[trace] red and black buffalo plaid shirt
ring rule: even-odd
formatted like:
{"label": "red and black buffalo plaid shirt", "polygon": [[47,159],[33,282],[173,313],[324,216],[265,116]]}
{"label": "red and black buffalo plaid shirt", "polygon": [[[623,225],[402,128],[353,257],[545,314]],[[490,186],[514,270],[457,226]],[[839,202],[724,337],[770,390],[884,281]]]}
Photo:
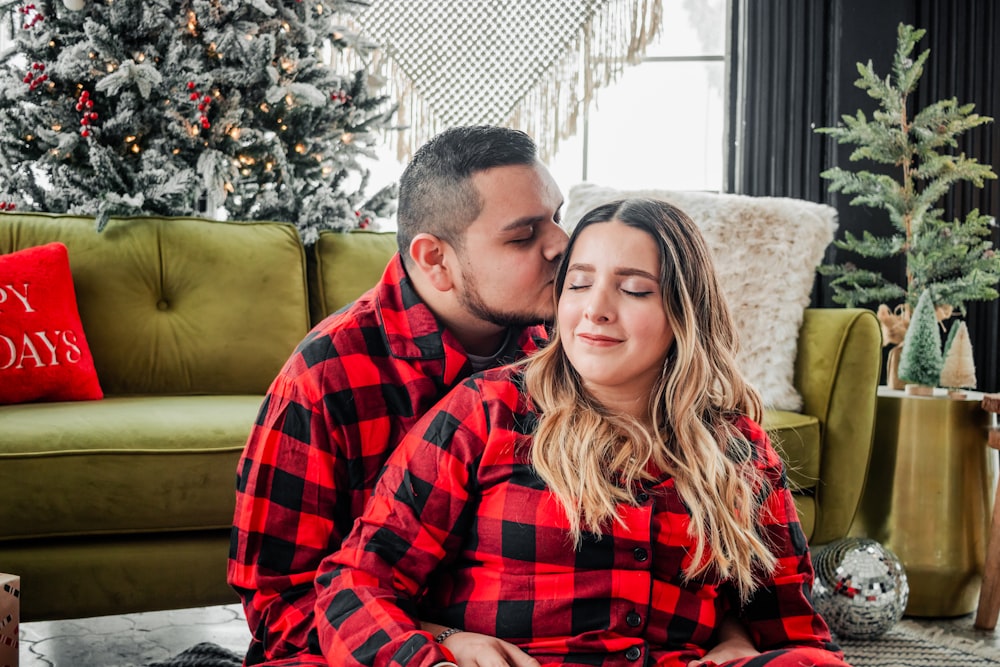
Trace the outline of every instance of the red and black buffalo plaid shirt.
{"label": "red and black buffalo plaid shirt", "polygon": [[[229,582],[241,596],[253,637],[245,662],[253,664],[303,653],[318,653],[313,616],[315,604],[314,576],[322,559],[337,549],[366,503],[385,460],[411,426],[453,387],[472,373],[468,354],[416,295],[397,254],[389,264],[379,284],[346,309],[324,320],[305,338],[282,369],[265,398],[238,467],[236,505],[228,571]],[[546,335],[542,327],[533,327],[511,336],[503,361],[512,361],[537,348]]]}
{"label": "red and black buffalo plaid shirt", "polygon": [[501,638],[517,644],[545,665],[634,665],[681,666],[703,655],[724,612],[734,609],[760,650],[798,647],[820,652],[833,662],[843,657],[811,603],[812,565],[780,460],[761,427],[744,417],[735,423],[754,446],[754,460],[771,484],[759,516],[759,529],[778,559],[776,569],[742,608],[731,581],[682,579],[694,541],[688,533],[689,516],[669,476],[635,490],[637,506],[621,505],[621,525],[611,523],[600,536],[587,535],[578,550],[570,542],[565,512],[531,468],[529,452],[536,416],[525,400],[518,371],[504,368],[473,376],[422,419],[391,457],[364,514],[339,551],[320,567],[317,615],[320,643],[329,664],[429,667],[454,657],[420,628],[414,617]]}

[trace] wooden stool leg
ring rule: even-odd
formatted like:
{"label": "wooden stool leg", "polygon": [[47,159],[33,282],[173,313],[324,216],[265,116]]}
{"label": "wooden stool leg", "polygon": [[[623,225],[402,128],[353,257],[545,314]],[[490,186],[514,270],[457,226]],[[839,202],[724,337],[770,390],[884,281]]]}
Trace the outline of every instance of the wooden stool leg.
{"label": "wooden stool leg", "polygon": [[978,608],[974,626],[979,629],[988,630],[994,630],[1000,614],[1000,485],[998,485],[994,503],[982,585],[980,593]]}

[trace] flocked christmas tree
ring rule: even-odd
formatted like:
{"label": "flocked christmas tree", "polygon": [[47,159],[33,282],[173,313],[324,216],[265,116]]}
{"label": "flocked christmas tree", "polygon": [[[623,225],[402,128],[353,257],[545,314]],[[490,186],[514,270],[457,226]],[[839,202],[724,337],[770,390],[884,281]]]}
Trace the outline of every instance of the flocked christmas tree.
{"label": "flocked christmas tree", "polygon": [[1000,277],[1000,257],[989,242],[993,219],[974,209],[962,220],[945,220],[937,202],[957,183],[966,181],[983,188],[985,179],[997,178],[989,167],[962,153],[954,155],[958,135],[993,120],[973,113],[974,104],[961,105],[953,98],[935,102],[914,113],[910,97],[917,85],[930,51],[924,51],[913,59],[912,51],[926,31],[900,24],[891,75],[883,78],[876,74],[870,61],[857,67],[861,78],[855,84],[878,102],[878,108],[869,119],[863,111],[843,116],[843,126],[817,130],[832,135],[838,142],[857,145],[849,159],[889,165],[893,175],[833,167],[821,175],[831,181],[830,190],[855,195],[850,203],[887,210],[893,229],[891,236],[877,236],[866,230],[860,238],[848,232],[836,245],[840,248],[868,258],[886,259],[903,255],[906,263],[906,283],[897,285],[876,271],[863,269],[850,262],[820,267],[820,272],[833,277],[834,301],[851,306],[901,301],[904,308],[911,311],[924,291],[931,288],[939,315],[946,319],[954,309],[963,313],[966,302],[997,298],[996,285]]}
{"label": "flocked christmas tree", "polygon": [[323,49],[366,48],[365,44],[338,26],[334,17],[360,3],[335,0],[33,0],[13,5],[19,22],[14,49],[4,55],[0,83],[0,165],[5,173],[0,194],[6,208],[95,215],[99,230],[110,215],[204,215],[247,220],[262,219],[294,221],[307,244],[323,229],[349,229],[393,212],[395,192],[391,186],[366,199],[367,171],[358,157],[371,154],[393,110],[388,98],[372,93],[366,72],[338,72],[327,64]]}
{"label": "flocked christmas tree", "polygon": [[903,343],[899,364],[899,378],[914,385],[929,388],[936,387],[939,381],[943,362],[942,355],[942,343],[933,300],[930,290],[925,290],[920,296],[911,318]]}

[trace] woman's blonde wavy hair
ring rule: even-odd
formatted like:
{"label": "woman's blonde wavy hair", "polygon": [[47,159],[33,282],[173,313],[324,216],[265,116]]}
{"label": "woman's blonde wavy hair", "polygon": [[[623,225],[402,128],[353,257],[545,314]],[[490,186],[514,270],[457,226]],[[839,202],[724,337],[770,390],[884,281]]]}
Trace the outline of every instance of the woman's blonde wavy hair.
{"label": "woman's blonde wavy hair", "polygon": [[691,515],[690,530],[695,542],[691,563],[684,573],[689,580],[714,569],[719,577],[733,580],[744,600],[756,587],[757,573],[774,570],[775,558],[756,529],[761,502],[768,484],[752,461],[751,445],[731,423],[734,415],[745,415],[760,423],[763,408],[758,394],[744,379],[736,365],[737,332],[715,274],[714,265],[702,235],[687,215],[667,202],[633,198],[601,206],[587,213],[574,229],[556,277],[555,290],[557,304],[564,286],[568,264],[580,233],[592,224],[615,221],[646,232],[659,248],[660,280],[664,310],[675,337],[661,375],[650,394],[648,421],[609,411],[590,395],[565,355],[558,328],[547,348],[525,361],[526,390],[540,414],[531,452],[534,468],[566,510],[575,542],[579,546],[584,531],[598,533],[610,522],[622,522],[617,512],[620,503],[636,504],[635,491],[642,482],[654,480],[649,469],[668,472]]}

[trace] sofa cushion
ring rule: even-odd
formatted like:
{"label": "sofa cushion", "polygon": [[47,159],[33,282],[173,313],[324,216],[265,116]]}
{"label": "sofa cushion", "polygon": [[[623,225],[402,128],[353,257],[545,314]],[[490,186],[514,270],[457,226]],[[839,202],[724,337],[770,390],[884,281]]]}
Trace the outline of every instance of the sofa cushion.
{"label": "sofa cushion", "polygon": [[234,507],[235,474],[239,457],[263,397],[257,396],[108,397],[102,401],[79,403],[37,403],[0,407],[0,542],[14,539],[226,528],[231,525]]}
{"label": "sofa cushion", "polygon": [[746,376],[759,391],[767,407],[800,412],[802,398],[793,383],[798,338],[805,308],[809,305],[816,271],[836,229],[836,209],[830,206],[792,198],[750,196],[702,192],[684,192],[661,190],[621,190],[584,183],[570,189],[564,220],[570,229],[585,212],[598,205],[626,197],[648,197],[666,200],[684,210],[698,226],[717,260],[716,269],[740,333],[739,361]]}
{"label": "sofa cushion", "polygon": [[310,261],[310,309],[314,325],[331,313],[335,312],[355,299],[376,284],[381,277],[387,264],[397,250],[396,233],[363,231],[359,230],[348,233],[324,231],[313,246]]}
{"label": "sofa cushion", "polygon": [[53,401],[92,400],[102,398],[103,394],[79,315],[67,251],[63,244],[55,242],[0,255],[0,405],[40,400]]}
{"label": "sofa cushion", "polygon": [[813,531],[816,509],[816,487],[819,481],[821,462],[821,429],[819,420],[815,417],[794,412],[775,410],[766,410],[762,424],[767,431],[775,448],[785,461],[789,483],[792,490],[803,531],[808,537]]}
{"label": "sofa cushion", "polygon": [[765,410],[763,425],[770,437],[774,446],[786,463],[795,462],[788,465],[787,475],[792,489],[800,491],[812,489],[816,486],[820,473],[820,450],[821,444],[820,423],[816,417],[793,412],[774,410]]}
{"label": "sofa cushion", "polygon": [[263,394],[292,350],[308,331],[309,319],[304,252],[293,224],[270,222],[223,222],[192,218],[140,217],[111,219],[103,232],[96,233],[92,217],[34,213],[6,213],[0,217],[0,254],[58,240],[68,246],[80,315],[105,394]]}

